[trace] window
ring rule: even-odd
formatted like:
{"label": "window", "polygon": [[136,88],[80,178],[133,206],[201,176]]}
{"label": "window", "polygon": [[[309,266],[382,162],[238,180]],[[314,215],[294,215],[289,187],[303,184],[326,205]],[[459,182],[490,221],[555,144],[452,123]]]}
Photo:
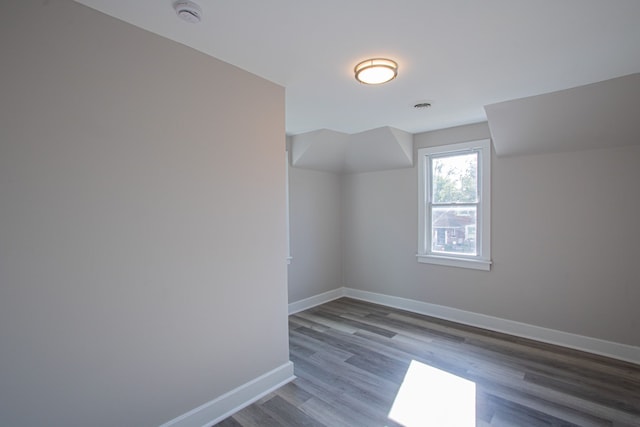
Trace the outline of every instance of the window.
{"label": "window", "polygon": [[419,201],[419,247],[417,256],[419,262],[486,270],[490,270],[490,159],[491,155],[489,139],[465,143],[436,147],[418,149]]}

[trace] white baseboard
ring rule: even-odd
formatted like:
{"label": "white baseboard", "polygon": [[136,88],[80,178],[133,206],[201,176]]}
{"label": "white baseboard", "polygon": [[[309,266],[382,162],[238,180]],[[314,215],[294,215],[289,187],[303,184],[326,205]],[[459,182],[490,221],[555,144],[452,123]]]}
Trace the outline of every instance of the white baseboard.
{"label": "white baseboard", "polygon": [[640,364],[640,347],[633,346],[531,325],[514,321],[429,303],[349,288],[344,288],[344,296],[401,309],[438,318],[517,336],[597,354],[633,363]]}
{"label": "white baseboard", "polygon": [[208,427],[221,421],[280,387],[291,381],[295,378],[293,371],[293,363],[289,361],[277,368],[260,376],[245,384],[166,423],[159,427]]}
{"label": "white baseboard", "polygon": [[[290,304],[289,309],[290,314],[339,298],[343,296],[405,310],[463,324],[566,347],[601,355],[633,363],[640,364],[640,347],[633,346],[575,334],[541,327],[510,320],[419,301],[344,287]],[[292,311],[292,306],[296,309]]]}
{"label": "white baseboard", "polygon": [[289,315],[314,307],[339,298],[345,296],[345,288],[341,287],[336,289],[319,294],[308,298],[291,303],[288,305],[288,309]]}

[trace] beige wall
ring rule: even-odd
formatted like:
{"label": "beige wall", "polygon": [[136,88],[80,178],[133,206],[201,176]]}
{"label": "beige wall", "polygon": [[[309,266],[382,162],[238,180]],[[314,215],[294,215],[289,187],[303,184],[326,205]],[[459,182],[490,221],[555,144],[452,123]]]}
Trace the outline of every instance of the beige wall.
{"label": "beige wall", "polygon": [[293,258],[288,270],[289,302],[295,302],[342,286],[341,216],[341,176],[333,173],[291,167],[289,170],[291,254]]}
{"label": "beige wall", "polygon": [[[492,208],[492,272],[485,272],[417,263],[415,257],[417,246],[417,172],[415,168],[348,175],[344,177],[343,220],[344,286],[432,303],[553,329],[635,346],[640,345],[640,311],[636,308],[640,297],[640,271],[637,267],[640,241],[638,184],[640,180],[640,146],[621,148],[493,159]],[[486,123],[415,135],[416,148],[490,137]]]}
{"label": "beige wall", "polygon": [[284,172],[284,89],[219,61],[66,0],[40,1],[0,2],[0,368],[0,426],[157,426],[288,362]]}

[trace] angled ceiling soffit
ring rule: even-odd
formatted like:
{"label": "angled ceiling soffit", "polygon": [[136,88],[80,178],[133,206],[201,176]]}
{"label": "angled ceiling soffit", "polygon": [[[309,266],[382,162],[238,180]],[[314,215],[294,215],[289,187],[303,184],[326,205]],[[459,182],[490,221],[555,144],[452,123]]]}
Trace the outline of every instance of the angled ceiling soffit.
{"label": "angled ceiling soffit", "polygon": [[630,75],[560,91],[493,104],[485,106],[486,113],[493,143],[497,156],[511,156],[552,152],[565,152],[588,149],[596,149],[640,144],[640,72]]}
{"label": "angled ceiling soffit", "polygon": [[318,170],[336,173],[343,173],[364,172],[413,167],[413,134],[408,133],[391,127],[382,127],[354,134],[349,134],[323,129],[293,136],[291,142],[292,166]]}
{"label": "angled ceiling soffit", "polygon": [[348,134],[326,129],[322,129],[297,135],[291,137],[291,161],[293,166],[303,168],[339,173],[344,169],[346,145],[349,138]]}

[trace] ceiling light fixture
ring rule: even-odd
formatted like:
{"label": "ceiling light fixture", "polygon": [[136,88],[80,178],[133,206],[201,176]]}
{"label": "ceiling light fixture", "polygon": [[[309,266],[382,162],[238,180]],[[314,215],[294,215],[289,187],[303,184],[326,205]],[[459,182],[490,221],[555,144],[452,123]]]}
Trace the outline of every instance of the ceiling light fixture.
{"label": "ceiling light fixture", "polygon": [[394,79],[398,73],[398,64],[393,60],[381,58],[373,58],[361,62],[356,65],[354,69],[356,81],[366,84],[375,85],[385,83]]}
{"label": "ceiling light fixture", "polygon": [[178,16],[183,20],[189,23],[195,24],[201,22],[201,8],[197,4],[190,1],[178,1],[174,3],[174,8]]}

